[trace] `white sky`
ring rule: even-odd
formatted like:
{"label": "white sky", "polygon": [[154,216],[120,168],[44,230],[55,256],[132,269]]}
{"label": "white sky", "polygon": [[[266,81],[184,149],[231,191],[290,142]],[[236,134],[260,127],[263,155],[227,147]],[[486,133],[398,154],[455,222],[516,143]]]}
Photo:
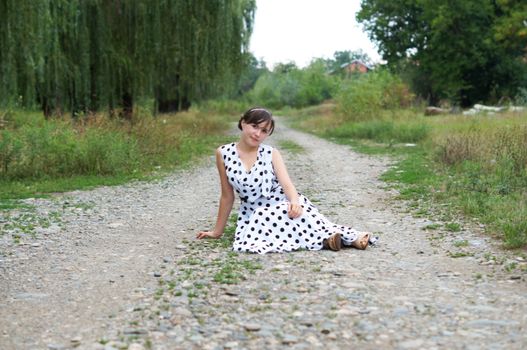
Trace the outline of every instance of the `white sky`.
{"label": "white sky", "polygon": [[381,59],[374,44],[370,41],[355,19],[356,12],[360,9],[360,0],[257,0],[257,7],[253,32],[250,44],[250,50],[257,59],[264,59],[268,68],[273,68],[274,64],[280,62],[284,63],[293,61],[300,67],[306,67],[314,57],[333,58],[334,51],[343,51],[348,50],[355,51],[361,49],[370,56],[374,62],[379,62]]}

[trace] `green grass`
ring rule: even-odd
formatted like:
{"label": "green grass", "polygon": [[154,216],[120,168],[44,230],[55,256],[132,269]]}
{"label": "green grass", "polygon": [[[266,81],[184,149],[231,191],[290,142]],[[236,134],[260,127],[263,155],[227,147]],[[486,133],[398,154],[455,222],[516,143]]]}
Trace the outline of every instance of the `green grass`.
{"label": "green grass", "polygon": [[79,189],[90,189],[99,186],[111,186],[125,183],[135,179],[152,179],[153,175],[141,174],[132,175],[120,174],[119,175],[107,176],[87,175],[89,176],[73,176],[66,178],[33,179],[13,180],[5,180],[0,181],[0,198],[9,199],[36,197],[49,197],[49,194]]}
{"label": "green grass", "polygon": [[52,225],[59,225],[62,223],[61,214],[54,211],[40,215],[33,206],[22,206],[15,209],[18,210],[11,212],[7,212],[3,217],[2,222],[0,222],[0,237],[7,234],[11,237],[14,243],[19,244],[26,237],[36,238],[36,228],[48,228]]}
{"label": "green grass", "polygon": [[224,230],[223,236],[218,239],[209,239],[205,241],[207,245],[214,247],[228,248],[232,247],[234,241],[234,237],[236,229],[237,218],[237,214],[233,213],[230,217]]}
{"label": "green grass", "polygon": [[156,179],[177,167],[186,167],[206,154],[213,154],[214,148],[233,139],[225,134],[232,117],[212,111],[193,111],[154,117],[145,113],[134,116],[133,124],[113,119],[103,114],[87,117],[81,120],[76,120],[65,118],[45,121],[41,114],[27,111],[12,111],[5,113],[9,129],[0,130],[0,200],[33,197],[43,197],[50,193],[70,191],[76,189],[89,189],[97,186],[122,184],[135,179],[142,180]]}
{"label": "green grass", "polygon": [[473,253],[463,252],[458,252],[452,253],[453,252],[449,253],[449,256],[453,258],[457,258],[470,257],[474,255]]}
{"label": "green grass", "polygon": [[24,204],[19,201],[15,200],[11,200],[7,199],[9,200],[0,200],[0,211],[8,211],[14,209],[28,209],[33,208],[32,206],[25,204]]}
{"label": "green grass", "polygon": [[442,225],[435,223],[437,224],[431,224],[427,225],[422,229],[427,230],[436,230],[440,228],[441,226]]}
{"label": "green grass", "polygon": [[452,244],[456,247],[465,247],[469,245],[469,242],[466,240],[460,240],[456,241]]}
{"label": "green grass", "polygon": [[371,120],[360,122],[347,122],[335,129],[331,129],[326,132],[328,137],[343,138],[347,138],[371,140],[378,142],[389,144],[398,143],[414,143],[419,142],[427,137],[429,131],[429,127],[424,121],[406,122],[400,122],[392,120]]}
{"label": "green grass", "polygon": [[179,153],[170,158],[170,161],[164,160],[163,166],[155,165],[146,165],[141,169],[139,168],[131,172],[120,172],[109,175],[74,175],[55,177],[50,176],[37,178],[10,179],[0,178],[0,199],[16,199],[34,197],[46,197],[50,194],[64,192],[81,189],[89,189],[101,186],[112,186],[127,183],[133,180],[146,180],[146,181],[158,179],[178,167],[181,168],[189,166],[196,160],[207,154],[213,154],[215,146],[227,142],[230,138],[223,136],[210,136],[196,141],[196,144],[190,145],[191,141],[186,142],[187,146],[182,146]]}
{"label": "green grass", "polygon": [[279,148],[282,150],[287,151],[294,154],[300,154],[305,152],[304,148],[298,144],[293,141],[289,140],[281,140],[279,143]]}
{"label": "green grass", "polygon": [[445,224],[445,229],[448,231],[453,232],[457,232],[461,231],[461,226],[459,223],[451,222],[450,222]]}

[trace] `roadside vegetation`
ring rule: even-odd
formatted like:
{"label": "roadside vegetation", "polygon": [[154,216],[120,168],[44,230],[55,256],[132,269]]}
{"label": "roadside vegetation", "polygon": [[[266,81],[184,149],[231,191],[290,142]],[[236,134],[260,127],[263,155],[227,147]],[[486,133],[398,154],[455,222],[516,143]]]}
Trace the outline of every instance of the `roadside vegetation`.
{"label": "roadside vegetation", "polygon": [[207,110],[192,109],[186,112],[154,116],[146,112],[138,111],[132,121],[125,121],[119,118],[113,118],[103,112],[80,118],[63,117],[45,120],[41,113],[29,112],[21,110],[0,112],[7,127],[0,131],[0,196],[3,200],[41,195],[51,192],[58,192],[101,185],[113,185],[136,179],[152,177],[185,165],[204,154],[213,152],[213,147],[226,140],[225,131],[229,126],[229,117],[224,114]]}
{"label": "roadside vegetation", "polygon": [[[393,77],[369,75],[349,82],[350,86],[341,90],[335,100],[319,106],[311,107],[291,112],[293,126],[343,144],[349,144],[359,151],[374,154],[388,154],[398,158],[398,164],[383,176],[385,180],[393,183],[400,191],[400,198],[415,201],[421,214],[433,216],[439,213],[447,222],[460,213],[485,225],[487,233],[503,240],[506,247],[512,248],[527,247],[527,111],[474,115],[451,114],[429,117],[424,116],[424,107],[414,104],[408,91],[400,81]],[[388,101],[379,104],[380,96],[390,96]]]}

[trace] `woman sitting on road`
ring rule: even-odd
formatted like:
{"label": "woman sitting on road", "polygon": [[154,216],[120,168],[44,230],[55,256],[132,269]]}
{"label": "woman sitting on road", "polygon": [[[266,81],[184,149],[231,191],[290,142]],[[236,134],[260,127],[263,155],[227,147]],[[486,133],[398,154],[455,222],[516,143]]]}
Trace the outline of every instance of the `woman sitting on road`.
{"label": "woman sitting on road", "polygon": [[234,202],[234,189],[241,199],[233,247],[233,251],[259,253],[292,251],[300,249],[319,250],[325,247],[338,252],[343,245],[365,250],[372,238],[370,233],[360,232],[348,227],[332,223],[304,196],[297,192],[288,174],[282,157],[277,149],[262,143],[274,130],[274,121],[270,112],[263,108],[255,107],[245,112],[237,124],[241,134],[239,141],[219,147],[216,152],[216,161],[221,184],[221,194],[216,224],[213,231],[202,231],[197,234],[197,238],[221,238]]}

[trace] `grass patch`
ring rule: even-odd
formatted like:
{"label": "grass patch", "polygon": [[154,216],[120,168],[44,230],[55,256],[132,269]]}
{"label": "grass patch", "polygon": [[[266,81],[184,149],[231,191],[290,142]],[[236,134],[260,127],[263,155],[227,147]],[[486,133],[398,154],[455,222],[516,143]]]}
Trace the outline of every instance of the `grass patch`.
{"label": "grass patch", "polygon": [[16,200],[0,200],[0,211],[7,211],[15,209],[29,209],[33,208],[32,206],[25,204],[22,203]]}
{"label": "grass patch", "polygon": [[75,189],[88,189],[96,186],[122,184],[134,179],[146,180],[158,177],[177,167],[184,167],[205,154],[212,154],[215,147],[230,140],[224,133],[229,127],[230,117],[210,110],[193,110],[186,112],[154,116],[139,110],[131,122],[125,121],[101,114],[75,118],[57,118],[46,121],[41,114],[29,111],[10,111],[4,113],[8,128],[0,131],[0,198],[7,199],[45,196],[49,193],[69,191]]}
{"label": "grass patch", "polygon": [[470,243],[466,240],[460,240],[456,241],[452,244],[456,247],[467,247],[469,244]]}
{"label": "grass patch", "polygon": [[40,228],[46,229],[53,225],[58,225],[59,227],[62,223],[61,214],[55,211],[43,214],[37,212],[35,208],[31,206],[18,206],[13,212],[7,211],[0,223],[0,237],[6,235],[10,236],[15,244],[20,244],[26,238],[36,238],[36,230]]}
{"label": "grass patch", "polygon": [[236,228],[237,220],[237,214],[233,213],[230,217],[224,230],[223,236],[218,239],[210,239],[206,241],[208,245],[212,245],[214,247],[229,248],[233,245]]}
{"label": "grass patch", "polygon": [[431,224],[427,225],[424,227],[422,228],[425,230],[436,230],[440,228],[441,226],[440,224],[434,223],[436,224]]}
{"label": "grass patch", "polygon": [[328,137],[343,138],[347,138],[371,140],[381,143],[391,144],[398,143],[414,143],[419,142],[427,137],[429,130],[429,126],[420,120],[414,121],[408,121],[402,122],[394,120],[372,120],[360,122],[346,122],[339,126],[338,128],[326,131]]}
{"label": "grass patch", "polygon": [[470,257],[474,255],[473,253],[465,252],[451,252],[450,251],[449,256],[453,258],[457,258]]}
{"label": "grass patch", "polygon": [[445,224],[445,229],[448,231],[453,232],[457,232],[461,231],[461,226],[459,223],[451,222],[450,222]]}
{"label": "grass patch", "polygon": [[[247,255],[241,254],[234,252],[228,252],[223,256],[215,259],[211,262],[207,264],[206,268],[211,274],[211,281],[222,284],[236,284],[246,279],[246,273],[252,273],[257,270],[262,268],[261,264],[252,260],[247,258]],[[192,281],[194,277],[192,268],[201,268],[196,265],[202,265],[199,263],[189,263],[189,257],[180,262],[191,266],[187,269],[183,269],[180,278],[181,280]],[[208,286],[200,281],[193,281],[194,294]]]}
{"label": "grass patch", "polygon": [[279,143],[280,150],[281,149],[294,154],[300,154],[305,152],[304,148],[298,144],[293,141],[287,140],[281,140]]}

